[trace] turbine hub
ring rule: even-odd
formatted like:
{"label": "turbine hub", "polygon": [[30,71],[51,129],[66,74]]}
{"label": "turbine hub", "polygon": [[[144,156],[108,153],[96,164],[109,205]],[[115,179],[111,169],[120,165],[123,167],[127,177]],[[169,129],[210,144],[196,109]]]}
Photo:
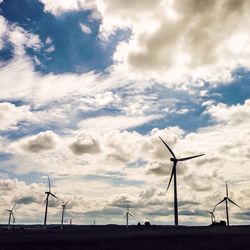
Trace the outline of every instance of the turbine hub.
{"label": "turbine hub", "polygon": [[176,159],[172,157],[171,156],[170,161],[175,162],[178,160]]}

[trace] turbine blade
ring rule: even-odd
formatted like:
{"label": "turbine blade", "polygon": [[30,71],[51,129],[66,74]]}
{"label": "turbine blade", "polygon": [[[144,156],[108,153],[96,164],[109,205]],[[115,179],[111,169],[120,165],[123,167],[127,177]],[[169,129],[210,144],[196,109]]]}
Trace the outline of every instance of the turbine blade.
{"label": "turbine blade", "polygon": [[124,219],[127,217],[127,214],[125,214]]}
{"label": "turbine blade", "polygon": [[131,213],[130,213],[127,214],[131,216],[134,217]]}
{"label": "turbine blade", "polygon": [[160,139],[168,149],[173,157],[176,159],[176,157],[172,150],[171,149],[164,140],[160,137],[159,136]]}
{"label": "turbine blade", "polygon": [[228,186],[226,181],[226,197],[228,197]]}
{"label": "turbine blade", "polygon": [[184,161],[195,158],[205,155],[206,154],[201,154],[197,155],[189,157],[181,158],[177,160],[179,161]]}
{"label": "turbine blade", "polygon": [[48,198],[48,196],[47,196],[43,203],[41,204],[45,204],[47,202]]}
{"label": "turbine blade", "polygon": [[51,192],[51,188],[50,179],[48,175],[48,180],[49,192]]}
{"label": "turbine blade", "polygon": [[57,198],[54,194],[50,193],[50,195],[57,199]]}
{"label": "turbine blade", "polygon": [[215,216],[212,212],[212,218],[213,216],[214,220],[216,220]]}
{"label": "turbine blade", "polygon": [[68,200],[65,205],[67,206],[67,204],[68,204],[70,200]]}
{"label": "turbine blade", "polygon": [[15,218],[13,212],[11,214],[12,216],[12,220],[14,224],[15,222]]}
{"label": "turbine blade", "polygon": [[229,201],[236,206],[240,208],[240,206],[238,205],[230,199],[228,198]]}
{"label": "turbine blade", "polygon": [[11,210],[15,210],[14,209],[16,205],[16,201],[15,203]]}
{"label": "turbine blade", "polygon": [[217,203],[215,206],[216,207],[220,204],[225,201],[225,197],[224,199]]}
{"label": "turbine blade", "polygon": [[169,182],[167,188],[166,192],[167,192],[171,183],[174,173],[174,167],[172,167],[172,170]]}

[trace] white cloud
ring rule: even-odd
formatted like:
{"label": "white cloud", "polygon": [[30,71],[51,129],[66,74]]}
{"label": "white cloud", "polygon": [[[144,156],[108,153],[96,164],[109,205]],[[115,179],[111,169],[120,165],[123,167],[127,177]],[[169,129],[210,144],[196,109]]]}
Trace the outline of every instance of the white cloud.
{"label": "white cloud", "polygon": [[20,143],[20,147],[24,150],[31,153],[37,153],[49,150],[55,149],[57,144],[58,144],[59,140],[57,135],[51,131],[47,131],[45,132],[41,132],[38,134],[37,135],[22,139],[21,140],[19,143]]}
{"label": "white cloud", "polygon": [[4,46],[4,42],[5,34],[7,29],[7,25],[6,21],[4,17],[0,16],[0,48],[1,50]]}
{"label": "white cloud", "polygon": [[57,16],[65,12],[73,11],[77,11],[89,9],[93,9],[95,6],[95,1],[89,0],[69,0],[71,1],[65,0],[59,0],[55,1],[51,0],[41,0],[41,1],[45,6],[45,11],[51,12],[53,14]]}
{"label": "white cloud", "polygon": [[24,106],[16,106],[13,104],[5,102],[1,103],[0,104],[0,131],[6,130],[10,130],[17,129],[17,124],[22,121],[31,121],[34,119],[33,116],[32,112],[30,111],[30,107],[26,105]]}
{"label": "white cloud", "polygon": [[221,122],[227,122],[235,126],[240,126],[243,124],[245,124],[250,121],[250,101],[248,98],[243,105],[238,104],[236,105],[229,106],[225,104],[221,103],[215,104],[208,104],[207,110],[206,112],[212,116],[216,121]]}
{"label": "white cloud", "polygon": [[91,30],[90,27],[85,24],[81,23],[79,23],[81,29],[83,33],[90,34],[93,32]]}
{"label": "white cloud", "polygon": [[[171,86],[183,87],[192,84],[203,83],[199,80],[204,80],[214,84],[231,79],[231,71],[239,67],[250,67],[248,59],[250,52],[249,42],[250,36],[247,19],[250,6],[247,0],[236,2],[227,0],[213,1],[206,1],[190,0],[184,2],[180,0],[173,1],[163,0],[155,1],[151,2],[146,0],[138,2],[133,0],[129,2],[122,0],[118,1],[108,0],[106,1],[99,1],[97,4],[103,18],[102,27],[102,31],[103,35],[113,33],[115,29],[128,27],[132,29],[132,36],[128,42],[121,43],[117,48],[114,58],[120,67],[126,70],[131,77],[137,79],[155,79]],[[235,25],[240,28],[235,30]]]}
{"label": "white cloud", "polygon": [[113,130],[123,130],[139,126],[144,124],[153,120],[159,119],[162,117],[158,115],[152,115],[150,116],[130,116],[132,117],[126,116],[102,116],[93,118],[89,118],[84,120],[79,123],[79,127],[84,131],[86,130],[88,131],[92,131],[107,132]]}

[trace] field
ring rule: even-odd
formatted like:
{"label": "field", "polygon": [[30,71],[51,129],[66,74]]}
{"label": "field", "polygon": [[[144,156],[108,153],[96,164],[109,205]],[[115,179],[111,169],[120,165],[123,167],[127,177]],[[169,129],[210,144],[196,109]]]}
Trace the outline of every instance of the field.
{"label": "field", "polygon": [[250,226],[236,226],[224,227],[220,226],[208,227],[180,227],[176,228],[171,226],[151,226],[147,228],[141,227],[131,226],[127,228],[123,226],[110,225],[108,226],[75,226],[67,227],[62,231],[57,227],[52,227],[46,230],[39,229],[38,227],[23,228],[19,227],[12,231],[7,231],[0,228],[0,250],[23,250],[38,250],[42,249],[65,250],[93,249],[104,250],[116,249],[123,250],[138,249],[149,250],[153,249],[157,250],[174,249],[178,250],[181,249],[186,250],[205,249],[250,249]]}

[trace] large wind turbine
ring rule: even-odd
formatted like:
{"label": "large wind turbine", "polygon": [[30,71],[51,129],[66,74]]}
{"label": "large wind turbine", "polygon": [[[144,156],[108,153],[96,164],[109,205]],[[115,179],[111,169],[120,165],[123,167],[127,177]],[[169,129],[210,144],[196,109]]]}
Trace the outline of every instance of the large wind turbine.
{"label": "large wind turbine", "polygon": [[61,203],[62,208],[62,212],[61,223],[61,229],[63,229],[64,215],[66,207],[69,202],[68,200],[65,204],[65,202],[61,200],[62,204]]}
{"label": "large wind turbine", "polygon": [[215,208],[211,211],[204,211],[210,214],[211,218],[211,224],[214,224],[212,223],[216,221],[214,213],[215,209]]}
{"label": "large wind turbine", "polygon": [[127,206],[127,210],[125,215],[124,218],[126,218],[126,227],[128,227],[128,224],[129,216],[133,216],[132,217],[134,216],[129,212],[129,206]]}
{"label": "large wind turbine", "polygon": [[10,230],[10,227],[11,217],[14,225],[15,221],[15,219],[13,211],[16,205],[16,202],[13,207],[11,208],[13,209],[5,210],[9,212],[8,226],[8,230]]}
{"label": "large wind turbine", "polygon": [[184,161],[192,159],[198,157],[202,156],[205,154],[201,154],[197,155],[178,159],[175,155],[171,149],[164,140],[160,137],[159,137],[160,139],[164,144],[167,148],[171,154],[172,156],[170,159],[173,163],[172,171],[171,174],[167,189],[168,192],[168,190],[170,185],[173,177],[174,177],[174,214],[175,226],[178,226],[178,209],[177,192],[177,184],[176,167],[178,162],[180,161]]}
{"label": "large wind turbine", "polygon": [[230,202],[236,206],[240,208],[239,206],[228,197],[228,186],[226,181],[226,197],[225,197],[219,202],[214,206],[216,207],[221,203],[225,201],[226,206],[226,210],[227,224],[229,227],[229,220],[228,205],[228,201]]}
{"label": "large wind turbine", "polygon": [[46,196],[46,198],[44,202],[45,203],[46,203],[45,211],[44,222],[44,229],[46,229],[47,215],[48,207],[49,197],[50,195],[57,199],[57,198],[52,192],[51,194],[51,190],[50,179],[48,175],[48,181],[49,191],[45,192]]}

